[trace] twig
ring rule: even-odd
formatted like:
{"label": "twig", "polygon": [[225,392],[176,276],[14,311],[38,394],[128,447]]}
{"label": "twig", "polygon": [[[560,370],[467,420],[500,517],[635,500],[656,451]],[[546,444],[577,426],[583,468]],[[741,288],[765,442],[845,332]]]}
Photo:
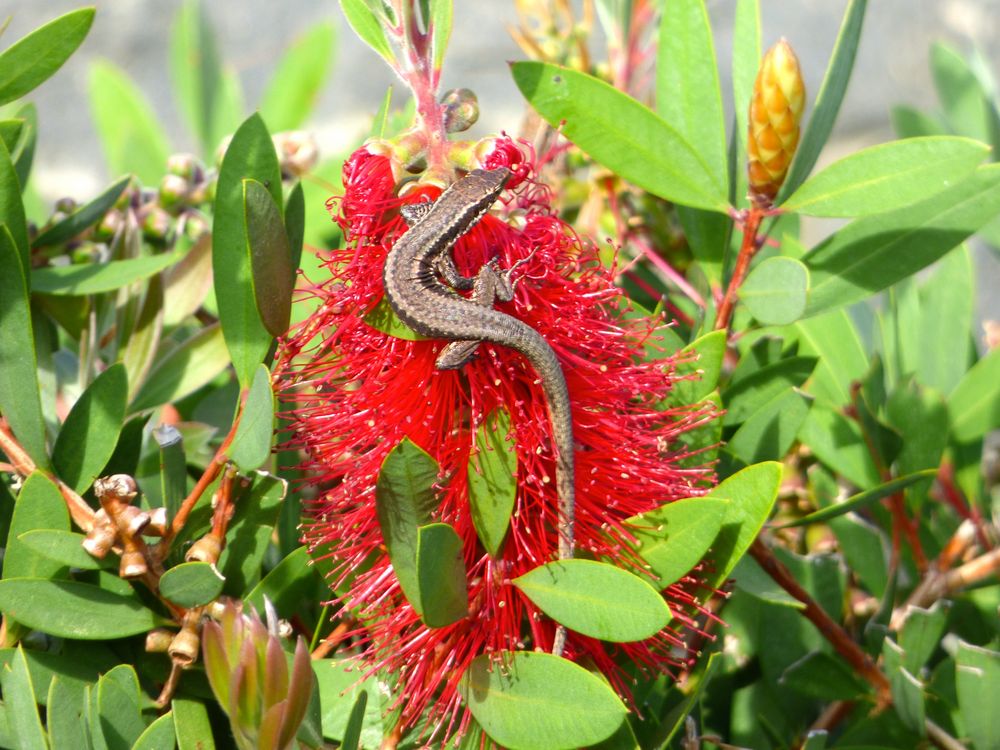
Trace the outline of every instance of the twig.
{"label": "twig", "polygon": [[738,291],[748,272],[750,263],[759,246],[757,235],[762,220],[767,215],[766,211],[756,206],[752,206],[745,214],[743,238],[735,266],[724,296],[717,311],[714,329],[728,329],[735,304]]}

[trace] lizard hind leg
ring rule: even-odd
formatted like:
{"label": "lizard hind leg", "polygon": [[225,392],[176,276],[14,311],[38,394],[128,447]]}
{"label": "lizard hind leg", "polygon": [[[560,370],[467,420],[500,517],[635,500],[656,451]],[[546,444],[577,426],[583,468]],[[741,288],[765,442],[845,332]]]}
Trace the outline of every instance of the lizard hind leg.
{"label": "lizard hind leg", "polygon": [[[499,271],[496,259],[492,259],[481,267],[473,281],[470,301],[480,306],[491,307],[497,299],[504,302],[510,301],[513,297],[513,288],[508,275]],[[441,352],[436,361],[437,369],[459,369],[473,359],[481,342],[477,340],[456,340],[449,343]]]}

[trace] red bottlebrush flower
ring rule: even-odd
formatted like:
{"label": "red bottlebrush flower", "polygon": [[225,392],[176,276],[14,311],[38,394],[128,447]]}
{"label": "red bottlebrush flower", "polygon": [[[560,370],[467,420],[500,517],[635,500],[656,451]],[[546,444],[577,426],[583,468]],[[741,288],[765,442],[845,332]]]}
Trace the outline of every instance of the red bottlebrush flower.
{"label": "red bottlebrush flower", "polygon": [[[389,158],[362,148],[344,164],[345,195],[337,202],[336,218],[347,241],[324,263],[331,276],[314,287],[319,309],[284,340],[279,356],[278,381],[287,398],[295,400],[292,444],[304,449],[313,483],[321,489],[304,534],[314,556],[334,559],[341,603],[358,614],[364,624],[362,642],[364,663],[392,676],[403,726],[413,726],[428,708],[434,724],[466,722],[456,688],[466,666],[479,654],[526,648],[550,649],[556,627],[509,581],[556,557],[558,508],[546,405],[539,379],[520,353],[492,344],[481,344],[476,358],[458,371],[436,370],[435,360],[446,341],[398,339],[370,325],[365,318],[382,300],[382,268],[389,249],[407,229],[398,208],[438,191],[430,186],[400,197]],[[703,493],[712,476],[707,468],[681,468],[686,453],[675,438],[715,416],[706,411],[663,408],[675,378],[671,358],[646,359],[645,348],[655,345],[656,320],[619,314],[626,301],[592,245],[581,241],[550,209],[548,189],[530,179],[532,168],[511,140],[500,140],[485,161],[485,168],[508,167],[515,173],[496,215],[487,215],[456,243],[452,253],[459,271],[469,277],[493,257],[506,269],[517,263],[515,300],[496,307],[536,328],[554,348],[563,366],[572,400],[576,453],[576,546],[578,553],[635,568],[626,546],[623,520],[677,499]],[[391,566],[376,512],[376,481],[384,459],[405,437],[426,451],[440,465],[438,520],[450,524],[462,539],[471,608],[469,616],[444,628],[428,628],[405,598]],[[476,447],[475,431],[497,409],[508,412],[518,461],[516,502],[505,544],[494,559],[482,548],[471,517],[466,467]],[[663,670],[686,660],[681,634],[669,629],[646,641],[611,645],[570,631],[564,657],[595,664],[627,700],[625,661]],[[685,627],[684,609],[692,604],[696,583],[688,579],[664,592],[676,612],[673,627]]]}

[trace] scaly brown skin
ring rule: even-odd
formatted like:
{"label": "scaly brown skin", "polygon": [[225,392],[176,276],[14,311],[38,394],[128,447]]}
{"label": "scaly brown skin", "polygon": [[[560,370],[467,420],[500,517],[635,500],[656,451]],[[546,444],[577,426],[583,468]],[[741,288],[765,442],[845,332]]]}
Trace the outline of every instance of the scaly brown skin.
{"label": "scaly brown skin", "polygon": [[[440,369],[458,369],[468,362],[481,342],[490,342],[513,349],[524,355],[541,379],[556,453],[556,483],[560,506],[558,525],[560,559],[571,559],[574,552],[574,447],[570,401],[564,375],[553,349],[534,328],[491,307],[496,299],[509,302],[514,296],[509,272],[501,273],[492,261],[483,266],[472,280],[457,273],[450,251],[455,242],[483,217],[502,191],[512,172],[505,168],[493,170],[475,170],[451,185],[435,202],[404,207],[404,215],[411,228],[391,247],[382,275],[387,300],[398,317],[414,331],[424,336],[451,340],[436,360]],[[552,653],[561,654],[565,644],[566,630],[558,626]],[[455,293],[455,289],[473,289],[469,300]]]}

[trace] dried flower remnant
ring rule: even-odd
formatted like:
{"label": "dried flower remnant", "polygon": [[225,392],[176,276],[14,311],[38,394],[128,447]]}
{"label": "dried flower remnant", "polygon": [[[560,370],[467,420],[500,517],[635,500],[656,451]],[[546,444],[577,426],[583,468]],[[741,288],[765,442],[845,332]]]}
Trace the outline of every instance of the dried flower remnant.
{"label": "dried flower remnant", "polygon": [[[432,722],[454,729],[467,721],[456,687],[467,665],[479,654],[526,648],[551,649],[556,626],[514,587],[511,580],[556,557],[558,502],[546,404],[538,377],[521,354],[499,346],[481,344],[477,358],[458,371],[437,370],[435,360],[446,341],[419,339],[391,325],[382,296],[382,268],[388,251],[406,229],[399,207],[437,195],[439,187],[419,182],[401,196],[396,177],[402,172],[385,144],[372,144],[354,153],[344,166],[345,194],[334,205],[347,245],[330,253],[324,265],[330,275],[311,289],[318,310],[285,338],[279,354],[277,383],[292,408],[293,445],[304,449],[313,484],[320,489],[305,534],[314,557],[329,557],[335,564],[334,586],[341,600],[365,625],[356,633],[365,664],[389,678],[403,727],[414,726],[429,707]],[[645,359],[645,348],[656,346],[655,318],[619,315],[625,300],[591,244],[582,241],[550,210],[548,189],[532,180],[533,166],[508,138],[477,146],[477,167],[508,167],[515,175],[493,214],[487,215],[457,242],[453,255],[459,271],[469,277],[493,257],[502,269],[517,266],[515,300],[497,307],[540,331],[559,356],[571,391],[576,439],[576,532],[578,553],[633,567],[639,563],[626,548],[625,519],[676,499],[702,493],[712,479],[709,468],[680,466],[687,454],[677,437],[715,416],[704,408],[664,408],[675,378],[672,358]],[[446,627],[428,628],[404,596],[388,556],[376,509],[376,484],[384,459],[406,438],[428,453],[439,468],[434,520],[452,525],[461,539],[470,603],[468,616]],[[517,455],[516,498],[506,538],[496,555],[489,555],[478,537],[470,508],[468,466],[477,449],[476,431],[500,413],[509,417],[511,434],[504,436]],[[629,695],[622,660],[664,671],[684,660],[682,632],[669,629],[646,641],[611,645],[571,632],[564,656],[596,665],[622,695]],[[665,592],[677,605],[676,627],[689,626],[683,609],[693,603],[698,581],[689,579]]]}
{"label": "dried flower remnant", "polygon": [[770,205],[783,183],[799,142],[799,124],[805,104],[805,89],[797,57],[788,42],[782,39],[770,48],[762,60],[754,86],[749,112],[748,155],[748,172],[751,197],[755,203],[765,206]]}

